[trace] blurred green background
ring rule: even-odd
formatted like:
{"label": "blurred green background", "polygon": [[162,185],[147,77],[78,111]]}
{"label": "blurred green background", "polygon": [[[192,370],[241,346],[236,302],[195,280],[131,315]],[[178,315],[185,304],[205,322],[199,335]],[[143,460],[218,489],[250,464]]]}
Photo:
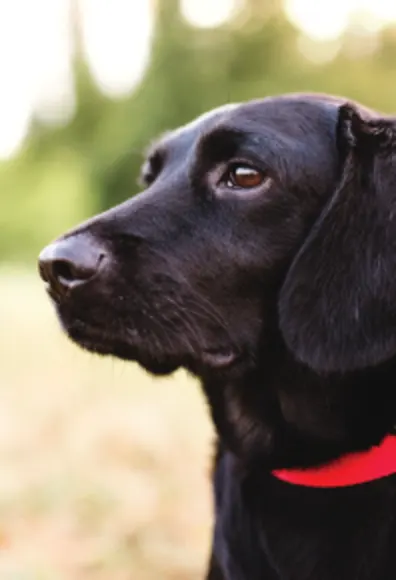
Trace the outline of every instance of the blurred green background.
{"label": "blurred green background", "polygon": [[208,481],[212,434],[198,386],[181,372],[171,379],[154,381],[135,366],[81,353],[61,335],[53,312],[35,273],[36,257],[42,246],[77,222],[138,192],[136,180],[145,147],[160,133],[184,123],[214,106],[289,91],[319,91],[341,94],[390,113],[396,109],[396,3],[384,0],[151,0],[0,0],[0,555],[0,580],[16,579],[182,580],[202,578],[211,527],[211,505]]}

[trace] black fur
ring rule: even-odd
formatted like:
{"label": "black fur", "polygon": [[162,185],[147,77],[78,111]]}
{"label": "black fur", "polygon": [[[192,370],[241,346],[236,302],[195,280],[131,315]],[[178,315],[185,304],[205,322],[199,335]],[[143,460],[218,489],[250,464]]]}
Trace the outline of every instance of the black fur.
{"label": "black fur", "polygon": [[[59,240],[81,248],[100,246],[105,254],[98,274],[61,295],[52,288],[60,320],[71,338],[87,349],[136,361],[153,373],[168,373],[182,366],[200,378],[218,434],[219,450],[213,476],[216,512],[213,551],[207,580],[396,580],[396,480],[394,476],[365,485],[333,490],[307,489],[280,482],[269,473],[273,468],[322,464],[347,452],[365,449],[379,442],[396,424],[396,122],[355,104],[323,95],[287,95],[219,109],[164,137],[152,148],[142,174],[147,186],[145,192],[79,226]],[[225,177],[231,162],[251,164],[268,176],[262,186],[250,191],[232,188]]]}

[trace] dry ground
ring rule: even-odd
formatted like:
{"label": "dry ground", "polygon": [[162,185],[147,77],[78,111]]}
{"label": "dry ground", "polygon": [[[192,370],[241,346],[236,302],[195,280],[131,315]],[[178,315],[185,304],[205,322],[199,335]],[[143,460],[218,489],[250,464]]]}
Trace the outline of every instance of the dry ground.
{"label": "dry ground", "polygon": [[152,379],[135,365],[101,358],[81,352],[62,335],[49,302],[34,273],[9,271],[0,271],[0,580],[197,580],[203,578],[203,568],[207,553],[211,520],[211,505],[208,481],[212,434],[204,403],[196,384],[181,372],[166,380]]}

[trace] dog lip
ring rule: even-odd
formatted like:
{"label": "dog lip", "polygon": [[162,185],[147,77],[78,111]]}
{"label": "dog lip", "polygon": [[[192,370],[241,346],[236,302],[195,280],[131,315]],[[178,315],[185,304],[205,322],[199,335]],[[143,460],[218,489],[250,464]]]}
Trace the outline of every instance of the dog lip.
{"label": "dog lip", "polygon": [[[114,336],[107,336],[99,329],[85,324],[78,323],[78,325],[74,324],[67,331],[71,339],[82,347],[95,352],[120,356],[119,350],[122,343],[123,356],[120,358],[128,358],[128,360],[139,360],[141,364],[147,368],[152,367],[158,364],[150,361],[150,357],[144,357],[138,346],[132,342],[125,341],[121,341]],[[239,357],[238,352],[234,349],[223,347],[211,348],[201,351],[199,358],[204,366],[214,369],[221,370],[230,367]],[[184,366],[182,360],[178,361],[172,361],[171,367],[176,369],[178,366]],[[132,334],[136,337],[137,331],[135,330]]]}
{"label": "dog lip", "polygon": [[[69,326],[66,323],[66,332],[73,341],[85,349],[103,354],[114,354],[114,350],[120,347],[121,344],[124,350],[132,349],[132,347],[126,343],[122,343],[113,336],[107,336],[98,328],[88,325],[80,320]],[[131,360],[135,360],[134,359],[131,355]]]}
{"label": "dog lip", "polygon": [[203,362],[207,365],[219,369],[224,368],[230,366],[238,358],[236,352],[229,350],[215,350],[210,349],[203,352],[202,357]]}

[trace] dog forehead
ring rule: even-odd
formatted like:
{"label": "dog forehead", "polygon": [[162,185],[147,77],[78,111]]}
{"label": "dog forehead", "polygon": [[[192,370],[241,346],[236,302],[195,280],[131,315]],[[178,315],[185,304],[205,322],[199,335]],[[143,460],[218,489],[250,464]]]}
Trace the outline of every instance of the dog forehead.
{"label": "dog forehead", "polygon": [[188,151],[195,147],[198,142],[220,128],[230,128],[242,133],[261,133],[266,130],[270,131],[270,135],[279,134],[309,143],[319,139],[326,141],[334,139],[339,107],[346,100],[321,94],[299,93],[291,93],[282,95],[263,98],[240,103],[227,104],[207,112],[188,123],[168,133],[159,143],[159,149],[165,152],[168,162],[178,162],[182,159],[186,159]]}
{"label": "dog forehead", "polygon": [[287,133],[294,133],[301,129],[306,130],[309,125],[314,126],[322,121],[334,123],[340,105],[345,101],[335,97],[330,98],[326,95],[305,93],[295,93],[263,98],[240,103],[227,104],[207,112],[190,122],[171,132],[166,141],[170,144],[175,142],[187,144],[195,141],[203,135],[220,126],[228,126],[240,130],[264,127],[282,129]]}

